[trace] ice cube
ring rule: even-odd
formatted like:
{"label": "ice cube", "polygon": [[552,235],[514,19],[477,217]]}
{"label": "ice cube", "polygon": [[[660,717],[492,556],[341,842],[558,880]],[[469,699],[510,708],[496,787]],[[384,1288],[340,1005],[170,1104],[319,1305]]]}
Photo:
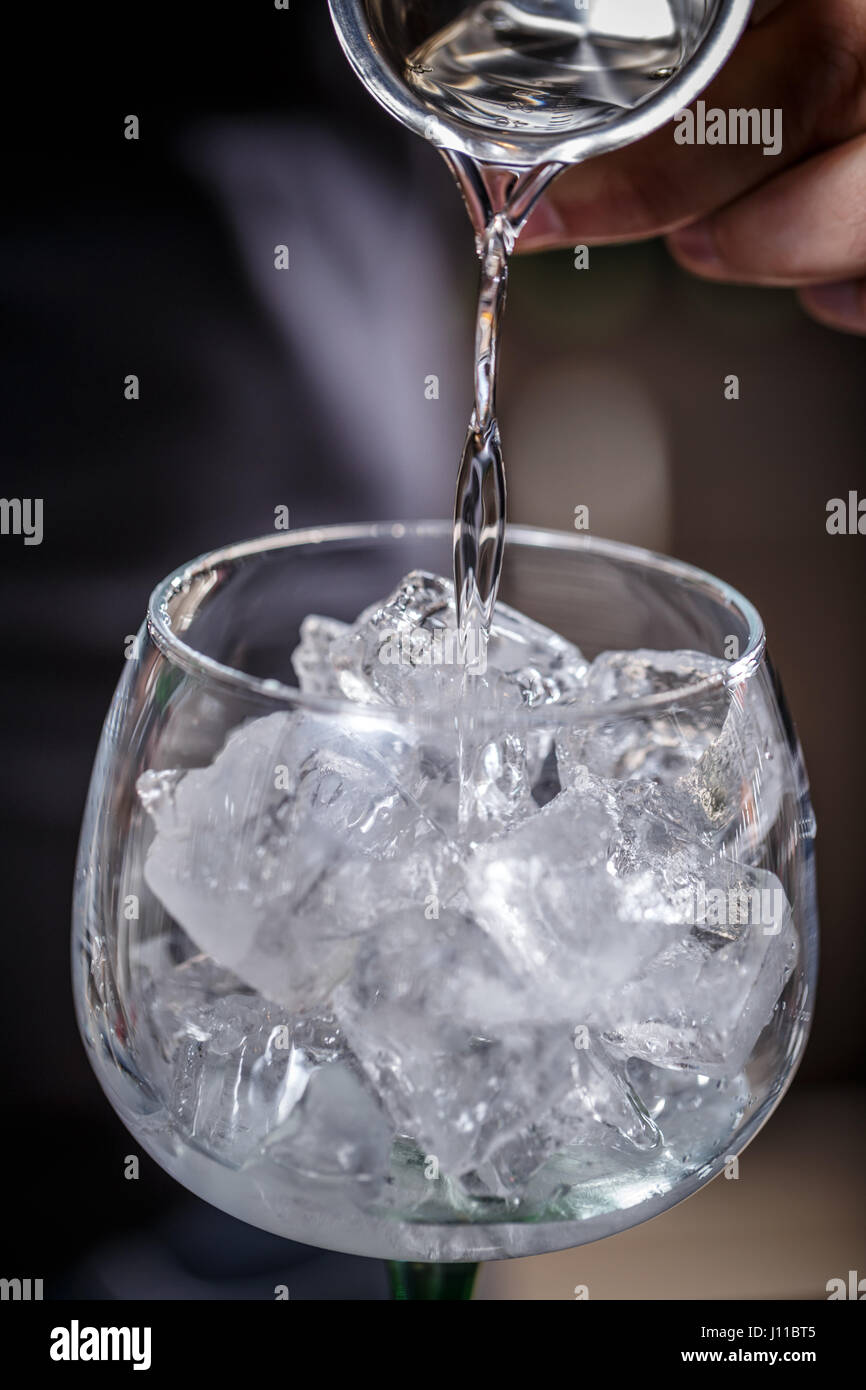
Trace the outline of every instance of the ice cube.
{"label": "ice cube", "polygon": [[595,1126],[603,1126],[611,1142],[628,1149],[648,1152],[659,1146],[661,1136],[642,1099],[630,1081],[623,1062],[615,1057],[597,1036],[591,1036],[586,1047],[576,1047],[573,1068],[573,1083],[565,1097],[554,1109],[550,1122],[559,1148],[583,1140],[589,1134],[595,1139]]}
{"label": "ice cube", "polygon": [[666,1150],[676,1154],[678,1163],[688,1165],[695,1154],[702,1163],[717,1144],[720,1135],[734,1135],[752,1100],[748,1077],[742,1072],[726,1078],[711,1077],[697,1072],[656,1067],[641,1059],[631,1058],[627,1065],[627,1075],[650,1115],[662,1131]]}
{"label": "ice cube", "polygon": [[525,739],[513,734],[505,734],[497,740],[474,742],[472,730],[464,725],[461,730],[463,757],[459,767],[460,785],[459,816],[464,838],[470,843],[484,839],[521,821],[536,810],[532,780]]}
{"label": "ice cube", "polygon": [[336,992],[335,1007],[348,1040],[389,1111],[399,1132],[413,1139],[443,1173],[457,1177],[483,1163],[493,1148],[546,1112],[571,1083],[572,1046],[568,1029],[551,1025],[544,1017],[544,1002],[507,963],[493,942],[470,920],[455,913],[441,913],[438,920],[401,915],[385,921],[364,940],[351,978]]}
{"label": "ice cube", "polygon": [[205,1016],[215,1001],[227,996],[240,998],[248,993],[250,999],[255,998],[237,975],[221,966],[208,955],[201,954],[192,956],[179,964],[167,966],[163,963],[159,973],[152,974],[149,985],[150,995],[149,1017],[157,1026],[156,1033],[165,1040],[174,1038],[198,1017],[200,1010]]}
{"label": "ice cube", "polygon": [[698,652],[603,652],[591,666],[582,690],[600,713],[575,727],[564,726],[556,738],[557,771],[561,784],[567,787],[584,766],[604,777],[652,781],[673,791],[662,813],[713,843],[731,857],[752,863],[779,812],[782,796],[794,788],[787,787],[782,735],[761,675],[655,711],[642,710],[604,716],[604,704],[612,700],[643,699],[725,673],[727,663]]}
{"label": "ice cube", "polygon": [[487,653],[488,665],[508,675],[519,687],[524,705],[534,708],[560,703],[574,697],[582,688],[590,665],[576,646],[551,630],[500,601],[495,607]]}
{"label": "ice cube", "polygon": [[588,670],[584,684],[587,697],[601,704],[630,699],[644,699],[651,696],[673,692],[723,674],[730,664],[717,657],[698,651],[636,649],[624,651],[605,651],[595,658]]}
{"label": "ice cube", "polygon": [[[401,775],[416,788],[425,781],[416,753],[398,736],[383,730],[345,732],[335,722],[281,712],[235,729],[210,767],[183,772],[148,772],[138,781],[139,794],[157,829],[144,866],[147,885],[200,948],[267,997],[299,1010],[322,1002],[351,966],[358,935],[372,923],[371,892],[412,891],[405,874],[411,874],[423,889],[425,866],[446,901],[452,891],[444,873],[450,855],[444,835],[394,779]],[[392,874],[377,874],[371,862],[391,859],[399,864]],[[360,912],[351,891],[354,882],[367,883]]]}
{"label": "ice cube", "polygon": [[562,785],[568,786],[575,769],[585,766],[601,776],[620,779],[639,778],[670,783],[691,770],[721,729],[728,709],[729,697],[724,688],[657,711],[642,708],[633,713],[618,711],[606,719],[603,706],[613,701],[641,700],[684,688],[725,672],[726,662],[699,652],[662,652],[638,650],[604,652],[594,660],[578,693],[599,712],[576,728],[564,728],[557,741],[557,758]]}
{"label": "ice cube", "polygon": [[300,626],[300,643],[292,653],[291,660],[301,691],[307,694],[341,697],[342,693],[330,656],[331,649],[335,641],[348,631],[348,624],[335,619],[313,614],[305,617]]}
{"label": "ice cube", "polygon": [[361,1073],[335,1017],[327,1012],[295,1014],[268,1002],[206,956],[196,956],[149,981],[146,1014],[154,1057],[149,1071],[176,1126],[192,1143],[220,1161],[236,1166],[255,1161],[270,1134],[279,1133],[302,1100],[313,1075],[338,1064]]}
{"label": "ice cube", "polygon": [[478,849],[467,867],[467,896],[476,915],[515,967],[527,970],[548,993],[552,1017],[569,1010],[573,1024],[604,1025],[604,1037],[624,1052],[663,1065],[685,1065],[712,1075],[731,1074],[740,1070],[769,1018],[793,964],[796,942],[788,903],[778,878],[722,857],[693,829],[691,833],[666,814],[675,796],[668,788],[604,780],[583,769],[579,779],[532,819]]}
{"label": "ice cube", "polygon": [[392,1124],[364,1081],[349,1064],[337,1062],[318,1067],[310,1076],[301,1098],[284,1121],[269,1133],[262,1147],[262,1159],[287,1171],[293,1179],[351,1180],[361,1187],[359,1195],[371,1201],[377,1194],[388,1173],[390,1153],[394,1137]]}
{"label": "ice cube", "polygon": [[454,703],[459,699],[463,672],[457,647],[452,584],[448,581],[417,570],[406,577],[392,594],[382,602],[371,605],[330,647],[329,659],[344,697],[353,701],[401,705]]}
{"label": "ice cube", "polygon": [[423,763],[423,752],[400,732],[361,727],[346,731],[335,721],[309,724],[305,745],[299,748],[294,737],[286,751],[289,783],[295,774],[296,817],[309,821],[325,835],[335,837],[346,851],[390,860],[425,841],[441,841],[442,831],[426,812],[424,802],[434,799],[429,784],[445,774]]}
{"label": "ice cube", "polygon": [[764,687],[761,675],[732,688],[729,709],[723,726],[690,771],[680,779],[680,788],[695,801],[727,854],[746,863],[754,861],[778,816],[784,794],[796,795],[784,753],[784,735],[777,723],[772,701]]}
{"label": "ice cube", "polygon": [[[225,995],[210,1003],[188,1008],[180,1018],[170,1006],[162,1007],[158,998],[153,1006],[155,1025],[170,1053],[165,1100],[175,1124],[196,1147],[232,1166],[240,1166],[251,1158],[272,1128],[276,1127],[302,1095],[312,1068],[302,1052],[292,1046],[290,1019],[256,995]],[[174,1031],[169,1035],[165,1025],[174,1013]]]}
{"label": "ice cube", "polygon": [[[661,1142],[661,1133],[628,1078],[624,1062],[611,1054],[599,1037],[587,1034],[578,1033],[571,1067],[572,1083],[548,1113],[524,1130],[496,1144],[487,1162],[463,1181],[471,1195],[520,1199],[528,1183],[554,1155],[584,1145],[644,1153],[652,1152]],[[558,1170],[550,1187],[550,1196],[560,1181]],[[535,1198],[541,1194],[536,1182]]]}
{"label": "ice cube", "polygon": [[544,985],[554,1016],[569,1018],[574,1025],[590,1021],[596,998],[616,984],[632,978],[675,937],[675,925],[683,919],[679,895],[694,869],[691,846],[676,840],[662,821],[650,822],[639,803],[633,803],[628,786],[597,778],[584,769],[581,779],[522,824],[479,847],[466,866],[467,895],[474,914],[513,965]]}
{"label": "ice cube", "polygon": [[797,940],[787,897],[780,881],[772,874],[718,861],[706,869],[709,884],[701,884],[692,910],[693,928],[661,951],[640,974],[616,988],[599,1003],[599,1016],[607,1019],[603,1037],[621,1053],[663,1067],[683,1067],[713,1077],[733,1076],[742,1070],[774,1010],[797,958]]}

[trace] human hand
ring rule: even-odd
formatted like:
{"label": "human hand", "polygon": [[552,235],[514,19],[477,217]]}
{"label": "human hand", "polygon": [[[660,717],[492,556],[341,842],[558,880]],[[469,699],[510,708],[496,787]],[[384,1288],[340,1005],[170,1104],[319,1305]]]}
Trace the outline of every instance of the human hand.
{"label": "human hand", "polygon": [[717,282],[796,287],[805,309],[823,323],[848,332],[866,334],[866,0],[757,0],[751,23],[727,65],[701,99],[709,108],[782,110],[783,138],[779,154],[766,155],[762,144],[677,144],[673,123],[636,144],[565,171],[528,221],[519,243],[521,249],[631,241],[664,234],[672,254],[685,269]]}

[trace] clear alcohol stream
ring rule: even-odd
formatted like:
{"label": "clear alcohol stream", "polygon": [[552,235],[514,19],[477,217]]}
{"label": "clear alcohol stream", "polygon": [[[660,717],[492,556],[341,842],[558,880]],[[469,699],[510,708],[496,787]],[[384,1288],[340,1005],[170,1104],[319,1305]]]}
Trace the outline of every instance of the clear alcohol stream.
{"label": "clear alcohol stream", "polygon": [[[480,125],[531,134],[584,127],[613,120],[637,106],[674,75],[683,59],[693,6],[675,0],[539,0],[481,0],[426,40],[406,61],[406,79],[432,109]],[[530,168],[481,165],[467,156],[445,153],[461,187],[475,230],[482,273],[475,336],[474,407],[459,469],[454,518],[454,574],[460,629],[465,644],[483,642],[489,629],[503,561],[506,502],[505,476],[496,410],[498,352],[511,252],[533,205],[564,166],[550,163]]]}

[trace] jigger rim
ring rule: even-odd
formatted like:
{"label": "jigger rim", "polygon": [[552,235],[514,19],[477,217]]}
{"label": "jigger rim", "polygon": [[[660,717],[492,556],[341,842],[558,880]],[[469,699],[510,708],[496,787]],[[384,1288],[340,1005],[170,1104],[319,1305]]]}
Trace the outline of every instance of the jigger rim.
{"label": "jigger rim", "polygon": [[468,156],[480,162],[527,169],[543,163],[570,164],[623,147],[654,132],[691,104],[711,82],[729,57],[746,26],[754,0],[719,0],[715,13],[699,46],[677,75],[627,115],[590,129],[566,135],[510,133],[484,128],[449,114],[436,112],[404,82],[386,60],[368,21],[366,0],[328,0],[340,44],[353,70],[374,98],[399,121],[443,150]]}

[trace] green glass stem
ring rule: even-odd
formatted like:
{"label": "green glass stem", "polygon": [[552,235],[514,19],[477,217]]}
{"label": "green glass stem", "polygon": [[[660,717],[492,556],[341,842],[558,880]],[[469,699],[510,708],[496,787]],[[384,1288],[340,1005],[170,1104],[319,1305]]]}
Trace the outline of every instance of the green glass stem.
{"label": "green glass stem", "polygon": [[401,1301],[410,1300],[445,1300],[470,1301],[479,1266],[472,1263],[434,1263],[386,1261],[392,1299]]}

